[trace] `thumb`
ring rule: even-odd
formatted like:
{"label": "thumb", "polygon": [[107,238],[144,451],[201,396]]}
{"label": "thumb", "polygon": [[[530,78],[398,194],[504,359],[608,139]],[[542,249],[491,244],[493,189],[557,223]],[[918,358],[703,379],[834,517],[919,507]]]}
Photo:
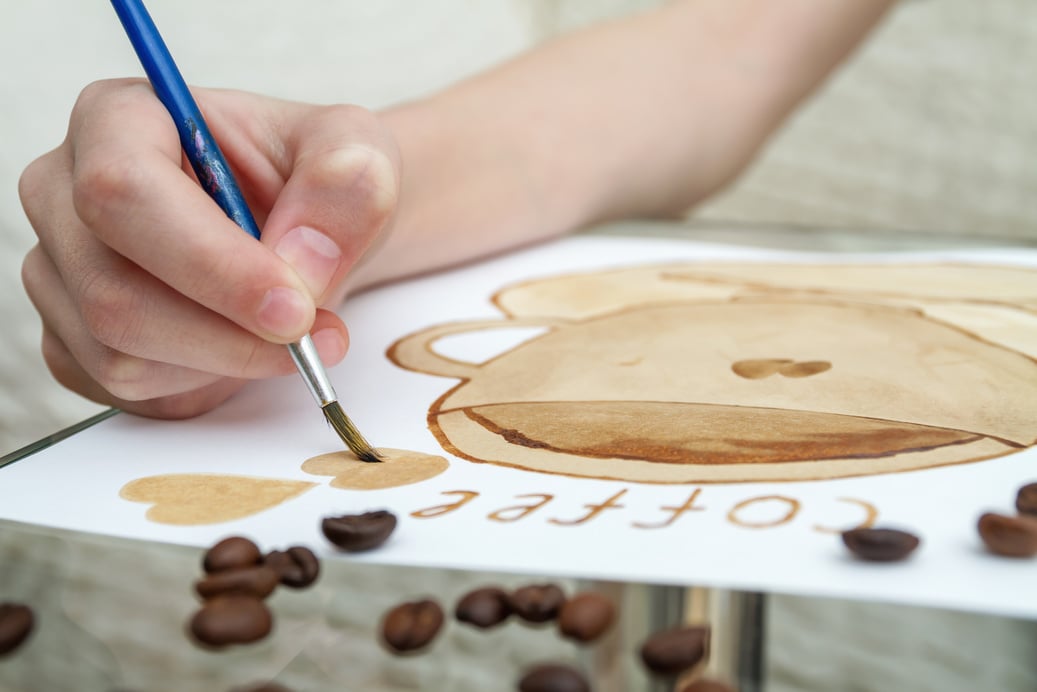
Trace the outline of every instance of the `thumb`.
{"label": "thumb", "polygon": [[328,305],[341,298],[343,279],[393,216],[399,191],[400,157],[395,141],[373,114],[361,108],[349,106],[317,107],[296,121],[284,140],[290,168],[284,185],[271,208],[262,232],[262,241],[291,266],[309,289],[317,305]]}

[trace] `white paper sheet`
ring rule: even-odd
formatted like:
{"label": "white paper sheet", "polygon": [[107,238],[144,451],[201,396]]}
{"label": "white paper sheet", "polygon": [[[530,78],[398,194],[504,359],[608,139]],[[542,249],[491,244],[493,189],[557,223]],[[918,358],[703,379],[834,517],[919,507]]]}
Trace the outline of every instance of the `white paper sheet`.
{"label": "white paper sheet", "polygon": [[[429,428],[429,410],[460,380],[401,368],[387,357],[387,350],[406,336],[448,323],[507,320],[490,298],[507,287],[539,279],[618,268],[689,263],[700,269],[744,263],[950,265],[966,263],[1037,267],[1037,255],[1016,250],[933,255],[855,256],[795,255],[658,240],[583,237],[568,239],[473,266],[376,290],[353,299],[344,312],[352,337],[350,354],[331,374],[347,413],[375,445],[439,455],[450,461],[448,470],[421,482],[380,490],[342,490],[300,468],[305,460],[340,448],[297,376],[253,384],[219,410],[189,421],[156,421],[120,414],[0,471],[0,518],[147,540],[206,546],[230,534],[251,536],[266,548],[308,543],[328,556],[336,554],[318,530],[321,517],[384,508],[398,515],[401,523],[389,542],[376,551],[342,558],[389,564],[435,566],[671,584],[688,584],[905,603],[1037,618],[1037,560],[1007,559],[988,554],[977,536],[976,519],[985,510],[1012,514],[1016,488],[1037,479],[1037,450],[1026,448],[991,459],[887,473],[809,480],[643,482],[595,478],[598,461],[588,457],[583,475],[562,475],[492,463],[478,463],[447,452]],[[119,493],[130,481],[168,474],[218,474],[300,482],[296,496],[247,517],[213,524],[171,525],[146,519],[147,504],[125,500]],[[918,300],[904,298],[895,282],[861,282],[847,269],[841,286],[819,292],[808,275],[748,281],[714,276],[687,296],[622,298],[633,312],[663,303],[693,303],[689,317],[705,303],[752,303],[772,298],[774,285],[782,285],[780,300],[833,303],[853,309],[865,303],[918,312]],[[433,341],[428,347],[478,379],[495,364],[548,334],[604,318],[617,300],[599,285],[565,293],[565,310],[599,311],[595,316],[518,320],[522,329],[482,329]],[[1037,329],[1029,325],[1037,294],[1020,297],[1007,285],[980,290],[1001,294],[971,304],[931,294],[923,301],[943,325],[959,317],[984,333],[983,343],[1009,359],[1037,343]],[[905,528],[920,535],[924,543],[907,562],[875,565],[850,558],[835,532],[864,522],[871,508],[877,525]],[[668,360],[662,366],[610,350],[629,336],[618,334],[602,343],[572,342],[585,350],[590,375],[572,375],[599,386],[594,370],[605,357],[646,374],[633,380],[622,370],[617,382],[680,381],[684,375],[669,345],[658,346]],[[805,385],[843,372],[837,328],[830,343],[807,339],[832,356],[831,372],[800,377]],[[551,364],[550,382],[537,384],[535,371],[508,391],[545,391],[570,375]],[[704,392],[714,404],[733,391],[705,381],[701,391],[681,391],[677,401],[693,401]],[[875,393],[867,405],[909,407],[909,402],[882,402],[881,371],[857,388]],[[960,402],[947,402],[947,391],[934,385],[931,409],[953,417]],[[1037,395],[1026,396],[1023,386],[1023,415],[1037,421]],[[551,303],[553,292],[522,302],[524,311]],[[757,358],[795,361],[798,354],[767,352]],[[794,378],[776,374],[758,381],[768,388]],[[432,509],[469,498],[451,512]],[[970,398],[983,399],[982,387],[970,385]],[[650,472],[667,464],[640,462]],[[763,398],[773,404],[781,395],[775,390]],[[794,331],[789,324],[774,324],[774,330]],[[939,353],[928,364],[943,368]],[[1027,302],[1027,309],[1002,304]]]}

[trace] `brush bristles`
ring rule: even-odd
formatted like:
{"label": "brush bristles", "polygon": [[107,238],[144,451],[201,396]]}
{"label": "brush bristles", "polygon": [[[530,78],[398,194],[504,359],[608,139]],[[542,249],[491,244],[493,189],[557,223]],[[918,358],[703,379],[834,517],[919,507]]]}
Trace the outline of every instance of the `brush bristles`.
{"label": "brush bristles", "polygon": [[332,402],[322,407],[326,420],[354,455],[359,459],[366,462],[380,462],[382,459],[356,428],[347,416],[338,402]]}

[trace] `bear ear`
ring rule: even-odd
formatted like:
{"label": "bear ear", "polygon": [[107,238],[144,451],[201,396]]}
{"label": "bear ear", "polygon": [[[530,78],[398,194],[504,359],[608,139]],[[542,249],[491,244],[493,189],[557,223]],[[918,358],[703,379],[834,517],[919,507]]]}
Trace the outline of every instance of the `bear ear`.
{"label": "bear ear", "polygon": [[525,318],[542,317],[573,321],[579,321],[645,305],[682,301],[692,301],[726,299],[732,292],[730,287],[708,284],[678,283],[661,280],[662,274],[668,271],[679,271],[686,265],[646,265],[616,269],[606,269],[583,273],[566,274],[516,283],[502,289],[492,296],[493,304],[509,317]]}
{"label": "bear ear", "polygon": [[963,263],[954,261],[858,263],[851,262],[832,264],[820,262],[796,263],[767,261],[751,262],[726,262],[710,261],[662,268],[662,279],[675,282],[704,283],[742,287],[756,293],[790,290],[836,296],[863,298],[873,296],[891,304],[914,301],[963,302],[989,304],[994,303],[1029,310],[1037,309],[1037,267]]}

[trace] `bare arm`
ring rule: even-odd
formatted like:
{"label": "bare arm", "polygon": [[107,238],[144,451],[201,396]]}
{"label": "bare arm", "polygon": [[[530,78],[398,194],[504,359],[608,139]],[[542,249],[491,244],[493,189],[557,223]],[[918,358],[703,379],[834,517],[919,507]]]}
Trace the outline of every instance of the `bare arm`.
{"label": "bare arm", "polygon": [[368,265],[359,267],[354,280],[360,286],[463,261],[606,220],[625,217],[672,216],[683,212],[733,180],[781,123],[860,42],[893,4],[893,0],[677,0],[651,12],[592,27],[550,42],[495,69],[461,83],[429,99],[393,108],[383,115],[401,147],[404,164],[400,204],[392,231]]}
{"label": "bare arm", "polygon": [[111,80],[85,88],[73,110],[65,141],[27,167],[20,182],[20,197],[39,240],[23,263],[23,281],[43,323],[42,354],[56,379],[84,396],[146,415],[181,418],[212,409],[248,381],[293,372],[284,344],[310,332],[327,365],[342,359],[348,347],[348,332],[334,309],[347,291],[484,256],[611,218],[679,214],[734,178],[784,118],[847,55],[888,8],[893,0],[677,0],[659,9],[571,34],[427,99],[396,107],[379,116],[355,107],[292,103],[239,92],[198,89],[195,94],[262,227],[261,244],[239,232],[192,180],[168,115],[142,80]]}

